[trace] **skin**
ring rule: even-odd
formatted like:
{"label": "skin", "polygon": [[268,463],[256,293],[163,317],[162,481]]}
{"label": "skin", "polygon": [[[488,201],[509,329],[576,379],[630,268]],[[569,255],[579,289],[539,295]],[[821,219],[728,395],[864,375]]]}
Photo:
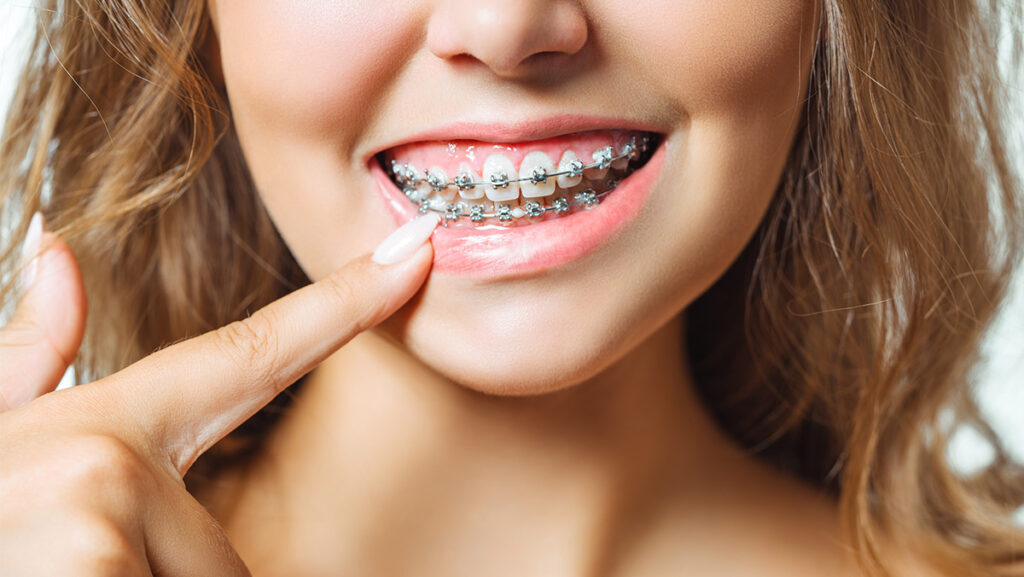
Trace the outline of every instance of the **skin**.
{"label": "skin", "polygon": [[[105,380],[40,397],[0,416],[0,438],[18,440],[0,448],[0,515],[0,534],[17,536],[0,555],[22,571],[43,559],[77,574],[107,575],[120,566],[141,575],[243,575],[290,575],[349,574],[382,575],[856,575],[830,500],[739,450],[717,427],[696,396],[682,337],[686,307],[727,269],[754,232],[776,188],[802,109],[817,13],[812,0],[607,2],[460,0],[421,2],[250,2],[222,0],[211,4],[222,70],[239,136],[262,199],[295,257],[316,282],[235,325],[168,348]],[[509,121],[567,111],[647,121],[668,135],[665,169],[638,218],[598,251],[574,263],[525,278],[484,281],[429,273],[430,248],[391,268],[359,259],[394,228],[367,172],[366,157],[386,143],[451,119]],[[251,466],[220,480],[196,501],[179,481],[196,457],[300,375],[314,368],[304,391]],[[50,235],[37,280],[21,304],[23,326],[43,326],[41,308],[24,305],[49,286],[81,287],[70,253]],[[57,385],[51,369],[42,376],[0,377],[6,398],[30,398]],[[0,339],[0,366],[31,367],[50,357],[21,354]],[[56,331],[36,330],[33,341],[73,342],[82,325]],[[87,545],[53,550],[54,533],[68,542]]]}

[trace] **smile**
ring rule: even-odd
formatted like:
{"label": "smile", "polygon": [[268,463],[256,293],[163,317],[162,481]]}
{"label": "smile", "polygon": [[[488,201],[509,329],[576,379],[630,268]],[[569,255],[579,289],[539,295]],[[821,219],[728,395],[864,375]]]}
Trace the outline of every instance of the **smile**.
{"label": "smile", "polygon": [[[439,213],[445,226],[436,230],[431,241],[435,249],[434,272],[490,279],[529,276],[575,261],[609,241],[641,210],[663,164],[667,139],[655,131],[590,128],[540,138],[516,140],[517,134],[500,125],[461,125],[448,131],[439,130],[379,152],[369,163],[370,171],[397,226],[429,211]],[[593,124],[593,119],[558,119],[554,124]],[[554,122],[547,119],[535,132]],[[500,139],[485,139],[498,134]]]}
{"label": "smile", "polygon": [[[567,136],[519,145],[502,145],[473,141],[419,143],[388,151],[379,159],[396,185],[421,213],[436,212],[443,215],[445,225],[467,221],[478,225],[489,222],[510,226],[538,222],[553,215],[559,217],[577,209],[592,209],[624,179],[649,159],[658,135],[635,131],[603,131]],[[552,158],[559,158],[557,168]],[[593,159],[585,163],[580,157]]]}

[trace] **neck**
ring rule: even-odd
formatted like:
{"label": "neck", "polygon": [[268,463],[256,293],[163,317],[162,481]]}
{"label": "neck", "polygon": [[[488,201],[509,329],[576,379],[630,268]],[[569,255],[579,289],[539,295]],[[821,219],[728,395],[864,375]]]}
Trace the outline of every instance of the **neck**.
{"label": "neck", "polygon": [[[640,522],[671,495],[699,497],[710,469],[734,451],[705,412],[695,393],[684,351],[682,317],[677,317],[596,378],[552,393],[526,397],[492,397],[447,381],[374,331],[362,334],[321,365],[311,376],[283,422],[272,431],[267,448],[240,482],[235,512],[225,523],[242,555],[254,566],[306,567],[312,572],[342,566],[361,574],[401,574],[462,573],[472,562],[500,559],[528,563],[519,574],[585,574],[628,535],[617,533]],[[470,574],[488,574],[486,564]]]}

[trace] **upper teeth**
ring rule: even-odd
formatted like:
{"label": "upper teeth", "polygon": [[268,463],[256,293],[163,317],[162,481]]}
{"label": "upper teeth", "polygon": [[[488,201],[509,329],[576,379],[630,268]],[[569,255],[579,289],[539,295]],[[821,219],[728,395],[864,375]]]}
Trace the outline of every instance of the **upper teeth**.
{"label": "upper teeth", "polygon": [[569,150],[562,154],[558,169],[557,183],[559,187],[567,189],[577,185],[582,181],[582,172],[585,165],[581,162],[573,151]]}
{"label": "upper teeth", "polygon": [[476,173],[472,166],[464,162],[460,164],[459,173],[455,178],[458,182],[459,196],[465,199],[470,200],[481,199],[484,195],[484,191],[479,185],[480,178]]}
{"label": "upper teeth", "polygon": [[594,161],[598,164],[598,168],[603,169],[607,168],[611,163],[614,156],[613,148],[609,145],[594,152],[592,156]]}
{"label": "upper teeth", "polygon": [[[482,180],[469,163],[460,163],[458,174],[451,180],[442,168],[435,166],[424,174],[413,165],[392,160],[392,172],[398,182],[413,185],[424,183],[437,192],[452,188],[458,190],[463,198],[476,199],[485,195],[492,200],[510,200],[517,197],[510,194],[514,189],[517,193],[524,183],[530,187],[530,195],[524,191],[524,196],[545,196],[536,189],[547,190],[551,177],[555,177],[559,187],[567,189],[577,185],[584,176],[590,176],[592,180],[598,180],[606,174],[608,167],[622,169],[636,156],[637,146],[634,140],[627,144],[615,155],[612,145],[598,149],[592,155],[594,162],[588,165],[583,163],[572,150],[565,150],[556,169],[549,156],[541,151],[532,151],[524,156],[518,171],[510,158],[500,153],[489,155],[484,163]],[[484,187],[483,195],[470,189]]]}
{"label": "upper teeth", "polygon": [[549,178],[550,174],[555,172],[553,163],[548,155],[539,151],[534,151],[527,154],[522,160],[519,171],[520,187],[523,197],[528,198],[536,198],[552,195],[555,190],[555,178]]}
{"label": "upper teeth", "polygon": [[519,180],[512,180],[512,175],[516,174],[513,160],[502,154],[492,154],[485,161],[483,170],[484,178],[487,183],[484,188],[484,192],[489,200],[498,201],[516,200],[519,196],[520,188]]}

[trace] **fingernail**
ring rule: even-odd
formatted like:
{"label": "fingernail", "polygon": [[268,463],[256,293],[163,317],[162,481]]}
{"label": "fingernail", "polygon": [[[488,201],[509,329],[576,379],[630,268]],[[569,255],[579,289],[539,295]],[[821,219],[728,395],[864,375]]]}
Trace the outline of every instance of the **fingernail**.
{"label": "fingernail", "polygon": [[440,216],[434,212],[419,217],[405,224],[393,232],[380,243],[373,254],[372,260],[380,264],[388,265],[397,263],[411,256],[417,249],[427,241],[440,222]]}
{"label": "fingernail", "polygon": [[27,290],[33,284],[37,274],[38,264],[38,254],[40,241],[43,228],[43,218],[41,213],[37,211],[32,216],[22,247],[21,256],[21,260],[24,267],[22,271],[22,282],[23,290]]}

